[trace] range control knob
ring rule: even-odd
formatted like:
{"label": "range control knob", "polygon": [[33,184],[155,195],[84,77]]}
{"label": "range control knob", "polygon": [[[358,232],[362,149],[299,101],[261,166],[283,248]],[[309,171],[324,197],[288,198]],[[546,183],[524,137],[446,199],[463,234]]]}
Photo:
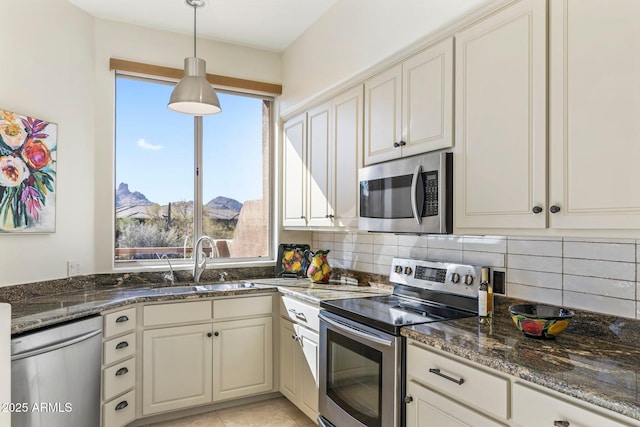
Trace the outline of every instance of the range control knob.
{"label": "range control knob", "polygon": [[458,273],[454,272],[451,276],[451,281],[454,283],[458,283],[460,279],[460,275]]}
{"label": "range control knob", "polygon": [[412,268],[407,266],[406,268],[405,266],[404,273],[406,275],[411,275],[413,271]]}
{"label": "range control knob", "polygon": [[474,277],[471,275],[465,275],[464,279],[464,283],[466,286],[470,286],[473,282],[474,281]]}
{"label": "range control knob", "polygon": [[403,270],[402,266],[398,265],[397,264],[394,268],[395,273],[399,273],[398,274],[402,273]]}

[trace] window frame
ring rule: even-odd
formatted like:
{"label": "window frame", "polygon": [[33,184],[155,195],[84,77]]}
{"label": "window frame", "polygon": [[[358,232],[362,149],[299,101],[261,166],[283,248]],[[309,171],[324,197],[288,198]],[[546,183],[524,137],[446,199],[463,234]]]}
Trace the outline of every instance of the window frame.
{"label": "window frame", "polygon": [[[207,264],[209,268],[257,267],[270,266],[275,264],[277,235],[277,200],[276,187],[277,175],[275,158],[277,151],[276,121],[275,123],[277,94],[263,92],[249,89],[243,90],[236,88],[231,89],[213,86],[216,92],[240,96],[251,97],[269,102],[268,132],[269,136],[267,160],[264,165],[268,170],[268,197],[266,201],[268,214],[267,222],[268,226],[268,254],[263,257],[221,258],[207,258]],[[203,211],[203,172],[203,134],[204,125],[202,116],[193,116],[194,136],[194,162],[193,166],[194,192],[194,217],[193,226],[194,240],[192,244],[202,235],[203,223],[202,215]],[[114,203],[111,215],[113,232],[111,234],[111,263],[114,271],[147,271],[166,270],[168,265],[165,259],[116,260],[116,213],[114,196]],[[161,84],[174,85],[178,81],[174,78],[117,71],[114,74],[114,101],[113,172],[112,193],[114,195],[117,187],[116,170],[117,128],[116,110],[117,104],[116,100],[117,94],[115,90],[117,78],[124,78]],[[174,270],[184,270],[193,268],[194,262],[193,258],[171,258],[171,264]]]}

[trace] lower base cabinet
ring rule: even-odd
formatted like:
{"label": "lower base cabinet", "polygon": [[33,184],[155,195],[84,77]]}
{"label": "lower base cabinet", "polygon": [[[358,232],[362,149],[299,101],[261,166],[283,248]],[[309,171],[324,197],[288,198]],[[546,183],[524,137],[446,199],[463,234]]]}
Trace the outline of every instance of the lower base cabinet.
{"label": "lower base cabinet", "polygon": [[313,420],[317,419],[318,411],[318,348],[319,338],[317,333],[303,326],[280,318],[280,390],[282,394],[299,408],[306,415]]}

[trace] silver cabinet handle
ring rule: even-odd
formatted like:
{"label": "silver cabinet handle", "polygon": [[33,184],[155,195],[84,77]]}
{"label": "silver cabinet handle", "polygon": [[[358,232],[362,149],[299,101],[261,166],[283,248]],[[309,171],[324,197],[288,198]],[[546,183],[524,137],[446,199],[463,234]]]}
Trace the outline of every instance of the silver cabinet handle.
{"label": "silver cabinet handle", "polygon": [[115,372],[115,376],[121,376],[126,374],[130,371],[127,370],[129,369],[125,367],[118,369],[116,373]]}
{"label": "silver cabinet handle", "polygon": [[122,401],[116,405],[115,410],[118,411],[123,409],[127,407],[128,406],[128,402],[126,401]]}
{"label": "silver cabinet handle", "polygon": [[305,322],[307,322],[307,319],[304,313],[302,312],[298,312],[294,309],[289,309],[289,312],[293,313],[295,316],[297,318],[304,321]]}
{"label": "silver cabinet handle", "polygon": [[568,421],[560,420],[556,420],[553,425],[555,426],[553,427],[568,427],[570,426],[570,422]]}
{"label": "silver cabinet handle", "polygon": [[429,372],[444,378],[453,382],[459,385],[461,385],[465,382],[463,378],[456,379],[452,377],[442,373],[440,369],[436,368],[431,368],[430,367]]}
{"label": "silver cabinet handle", "polygon": [[532,211],[534,214],[538,214],[542,212],[543,211],[542,207],[538,206],[534,206],[532,209]]}
{"label": "silver cabinet handle", "polygon": [[549,209],[552,214],[558,213],[561,210],[559,206],[555,205],[554,205],[549,208]]}

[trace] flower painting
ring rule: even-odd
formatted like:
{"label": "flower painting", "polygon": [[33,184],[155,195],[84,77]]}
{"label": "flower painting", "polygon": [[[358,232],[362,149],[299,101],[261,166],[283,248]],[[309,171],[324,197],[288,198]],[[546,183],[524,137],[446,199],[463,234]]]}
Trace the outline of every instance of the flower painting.
{"label": "flower painting", "polygon": [[0,232],[55,232],[55,194],[57,125],[34,118],[0,110]]}

